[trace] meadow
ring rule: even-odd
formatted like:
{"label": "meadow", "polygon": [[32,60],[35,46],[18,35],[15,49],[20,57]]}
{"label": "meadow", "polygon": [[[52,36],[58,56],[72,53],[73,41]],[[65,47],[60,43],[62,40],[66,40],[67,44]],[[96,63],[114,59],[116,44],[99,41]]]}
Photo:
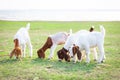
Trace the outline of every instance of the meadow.
{"label": "meadow", "polygon": [[[64,22],[50,21],[52,22],[46,21],[31,21],[31,26],[29,32],[30,38],[31,36],[31,40],[33,47],[33,56],[31,59],[29,56],[29,51],[27,46],[26,53],[26,57],[22,59],[22,61],[17,60],[13,58],[11,60],[8,55],[13,48],[14,47],[13,38],[19,28],[26,26],[26,24],[29,22],[15,21],[0,21],[0,80],[120,80],[120,50],[120,22],[115,21],[111,22],[102,22],[88,21],[82,22],[84,21],[78,22]],[[46,58],[44,59],[39,59],[36,52],[38,49],[42,47],[42,46],[45,42],[48,36],[62,31],[69,32],[69,28],[73,30],[73,33],[77,31],[82,29],[86,29],[89,30],[89,28],[93,25],[94,25],[96,31],[100,31],[99,29],[99,25],[103,25],[104,26],[106,30],[105,41],[104,48],[105,46],[105,51],[106,59],[104,63],[98,64],[94,61],[93,62],[93,58],[92,51],[90,55],[91,61],[89,64],[86,63],[84,58],[81,63],[77,62],[75,65],[72,61],[70,62],[64,62],[66,61],[59,62],[57,56],[56,52],[60,49],[61,49],[63,45],[59,46],[57,46],[57,48],[55,51],[54,57],[52,60],[48,60],[49,50],[46,51]]]}

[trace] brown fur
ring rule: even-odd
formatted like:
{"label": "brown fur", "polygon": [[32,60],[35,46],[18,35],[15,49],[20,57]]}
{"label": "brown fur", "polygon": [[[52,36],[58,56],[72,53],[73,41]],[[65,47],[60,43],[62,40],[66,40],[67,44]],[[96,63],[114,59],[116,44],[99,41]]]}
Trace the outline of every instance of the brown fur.
{"label": "brown fur", "polygon": [[62,60],[65,59],[65,61],[71,62],[70,61],[70,56],[66,53],[69,52],[65,49],[63,48],[57,52],[58,58]]}
{"label": "brown fur", "polygon": [[73,57],[76,53],[79,61],[80,60],[81,60],[82,55],[81,51],[80,51],[78,46],[74,46],[72,49],[73,53]]}
{"label": "brown fur", "polygon": [[52,39],[49,37],[48,37],[46,42],[45,43],[42,48],[40,48],[37,52],[39,58],[45,58],[45,52],[49,47],[50,49],[53,44]]}
{"label": "brown fur", "polygon": [[22,51],[21,53],[21,48],[19,47],[19,43],[18,39],[15,39],[14,42],[14,49],[11,51],[10,56],[11,59],[14,54],[18,60],[19,57],[19,55],[21,59]]}
{"label": "brown fur", "polygon": [[16,40],[15,38],[14,43],[15,44],[14,47],[18,47],[19,46],[19,42],[17,38]]}
{"label": "brown fur", "polygon": [[17,48],[14,48],[10,54],[10,57],[11,59],[14,54],[18,60],[19,56],[20,56],[20,59],[22,54],[21,53],[21,49],[19,47],[15,47]]}

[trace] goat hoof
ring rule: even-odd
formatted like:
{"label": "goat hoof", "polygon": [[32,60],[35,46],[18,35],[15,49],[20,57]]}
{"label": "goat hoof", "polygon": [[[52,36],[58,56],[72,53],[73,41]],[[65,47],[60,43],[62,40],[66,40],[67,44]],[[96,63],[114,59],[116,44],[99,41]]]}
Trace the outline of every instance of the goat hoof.
{"label": "goat hoof", "polygon": [[32,58],[32,56],[29,56],[29,58]]}
{"label": "goat hoof", "polygon": [[99,61],[98,60],[98,64],[101,64],[103,62]]}
{"label": "goat hoof", "polygon": [[91,63],[89,62],[91,61],[86,61],[87,64]]}
{"label": "goat hoof", "polygon": [[97,61],[97,59],[94,59],[94,61]]}
{"label": "goat hoof", "polygon": [[49,61],[52,59],[48,58],[48,62]]}
{"label": "goat hoof", "polygon": [[73,61],[74,65],[76,62],[77,61]]}
{"label": "goat hoof", "polygon": [[50,60],[50,58],[47,59]]}
{"label": "goat hoof", "polygon": [[62,62],[62,60],[57,60],[60,62]]}
{"label": "goat hoof", "polygon": [[106,60],[102,60],[101,63],[104,63],[105,61]]}
{"label": "goat hoof", "polygon": [[70,60],[66,61],[69,62],[70,62]]}

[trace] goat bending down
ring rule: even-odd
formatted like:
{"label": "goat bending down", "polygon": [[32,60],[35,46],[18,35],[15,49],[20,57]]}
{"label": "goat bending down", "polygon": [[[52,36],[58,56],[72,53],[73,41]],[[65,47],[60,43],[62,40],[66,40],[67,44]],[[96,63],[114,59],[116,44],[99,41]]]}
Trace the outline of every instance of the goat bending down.
{"label": "goat bending down", "polygon": [[[83,50],[81,50],[80,51],[79,46],[76,46],[74,43],[69,49],[69,54],[71,58],[73,58],[75,64],[76,62],[78,57],[78,62],[81,62],[82,58],[86,55],[84,55],[80,52],[83,52]],[[94,56],[94,61],[98,60],[97,59],[97,52],[95,47],[91,50],[93,50]]]}
{"label": "goat bending down", "polygon": [[50,48],[50,52],[49,59],[51,59],[53,57],[54,53],[54,51],[58,44],[59,45],[64,44],[67,39],[67,38],[69,35],[69,33],[62,32],[58,32],[60,33],[57,33],[48,37],[46,42],[45,43],[42,47],[43,48],[40,48],[37,52],[39,58],[45,58],[45,51],[49,48]]}
{"label": "goat bending down", "polygon": [[[104,44],[105,30],[103,26],[100,26],[100,28],[101,32],[97,32],[95,31],[91,32],[85,31],[82,30],[78,32],[73,35],[70,36],[67,40],[63,48],[67,50],[69,50],[70,47],[74,44],[79,47],[79,49],[80,51],[85,50],[86,54],[86,62],[88,62],[89,64],[90,60],[89,56],[90,52],[90,48],[95,47],[97,46],[100,53],[100,56],[98,60],[98,63],[101,63],[103,61],[105,53],[104,55]],[[65,54],[67,54],[62,50],[64,49],[59,50],[62,51],[63,56]],[[69,59],[68,57],[67,62]],[[61,59],[60,56],[59,58]]]}
{"label": "goat bending down", "polygon": [[[78,57],[79,61],[81,60],[81,56],[82,56],[81,52],[80,52],[79,47],[76,46],[74,48],[72,48],[72,45],[70,45],[69,49],[66,49],[64,47],[61,50],[57,51],[57,54],[59,59],[59,61],[63,60],[65,58],[66,61],[70,62],[70,54],[67,53],[70,52],[71,50],[69,50],[69,49],[74,49],[74,53],[75,53],[74,56],[77,53],[77,57]],[[83,30],[77,32],[77,33],[74,34],[72,34],[68,37],[67,41],[66,41],[64,46],[67,45],[68,42],[70,42],[70,44],[74,43],[74,42],[76,42],[77,39],[79,35],[78,33],[82,33],[82,32],[91,32],[94,31],[94,26],[93,26],[89,29],[89,31]],[[75,36],[76,35],[78,34],[78,36]],[[73,37],[71,38],[71,37]],[[74,36],[75,36],[75,37]]]}
{"label": "goat bending down", "polygon": [[14,37],[14,46],[15,44],[14,48],[10,54],[10,58],[12,58],[13,55],[15,55],[17,59],[18,58],[20,54],[21,57],[21,54],[24,58],[25,56],[25,51],[26,45],[27,43],[30,50],[30,57],[32,57],[32,46],[28,32],[28,31],[30,27],[30,23],[28,23],[26,27],[27,28],[21,28],[19,29]]}

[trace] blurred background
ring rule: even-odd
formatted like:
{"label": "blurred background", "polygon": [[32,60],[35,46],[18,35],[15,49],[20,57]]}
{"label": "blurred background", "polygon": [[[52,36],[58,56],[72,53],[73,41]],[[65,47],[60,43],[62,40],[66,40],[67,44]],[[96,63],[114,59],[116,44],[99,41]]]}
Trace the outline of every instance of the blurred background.
{"label": "blurred background", "polygon": [[0,20],[4,20],[21,21],[120,21],[120,4],[119,6],[120,1],[118,0],[0,0]]}

